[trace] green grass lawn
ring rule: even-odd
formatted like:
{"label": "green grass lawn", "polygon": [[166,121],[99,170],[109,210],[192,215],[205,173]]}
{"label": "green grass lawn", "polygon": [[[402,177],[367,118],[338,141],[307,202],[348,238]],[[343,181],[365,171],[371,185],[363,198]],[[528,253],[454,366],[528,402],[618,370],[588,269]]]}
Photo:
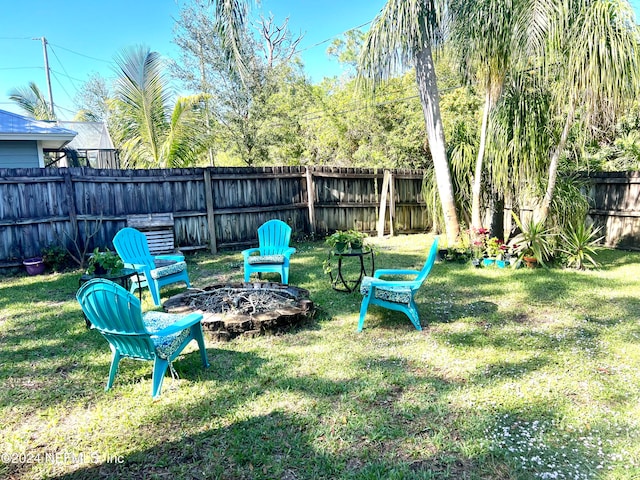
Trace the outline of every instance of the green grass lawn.
{"label": "green grass lawn", "polygon": [[[218,343],[206,339],[211,368],[203,371],[194,342],[174,364],[180,379],[166,378],[159,402],[151,399],[151,363],[122,360],[113,390],[104,393],[111,358],[107,342],[95,331],[87,330],[75,297],[80,272],[0,278],[0,477],[25,479],[166,478],[205,479],[640,479],[640,253],[600,250],[601,270],[581,272],[557,269],[475,269],[469,264],[437,263],[417,296],[424,331],[418,333],[403,314],[370,307],[362,334],[356,332],[361,295],[334,292],[321,268],[327,252],[324,243],[301,243],[292,259],[290,283],[308,289],[319,310],[314,319],[286,334]],[[428,234],[378,240],[377,268],[421,268],[432,239]],[[187,258],[193,286],[242,279],[241,254],[236,252],[214,256],[201,253]],[[183,289],[164,288],[163,300]],[[144,308],[154,308],[145,290]]]}

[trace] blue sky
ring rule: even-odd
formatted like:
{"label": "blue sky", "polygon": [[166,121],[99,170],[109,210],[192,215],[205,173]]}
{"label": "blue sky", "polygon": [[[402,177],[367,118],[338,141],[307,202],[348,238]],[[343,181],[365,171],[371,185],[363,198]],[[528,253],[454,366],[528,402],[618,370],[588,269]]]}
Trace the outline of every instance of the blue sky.
{"label": "blue sky", "polygon": [[[166,56],[176,56],[177,49],[173,42],[174,21],[183,5],[191,3],[186,0],[113,0],[106,2],[91,0],[15,0],[10,8],[3,9],[0,36],[0,109],[20,112],[8,99],[8,91],[35,81],[43,92],[47,93],[41,37],[45,37],[49,45],[48,52],[54,103],[60,107],[56,112],[61,119],[73,118],[73,96],[93,71],[107,77],[113,76],[112,60],[119,51],[126,47],[143,44]],[[289,17],[289,26],[293,33],[305,33],[304,38],[299,47],[308,73],[314,82],[340,73],[339,64],[327,57],[326,50],[330,42],[319,43],[339,36],[342,32],[372,20],[385,4],[385,0],[261,0],[260,9],[265,15],[272,12],[277,22]]]}
{"label": "blue sky", "polygon": [[[13,0],[10,8],[3,8],[0,36],[0,109],[19,111],[8,99],[8,92],[15,87],[25,86],[33,80],[46,93],[46,84],[41,37],[45,37],[49,43],[49,60],[54,103],[61,108],[56,111],[61,119],[71,119],[73,115],[73,96],[92,72],[97,72],[106,77],[113,76],[112,61],[117,52],[127,47],[142,44],[167,56],[176,56],[177,49],[172,42],[174,21],[183,5],[191,3],[187,0],[112,0],[104,3],[93,0]],[[314,82],[340,73],[339,64],[326,56],[326,49],[332,39],[349,29],[371,21],[385,4],[385,0],[261,0],[259,9],[266,14],[272,12],[277,22],[289,17],[289,26],[293,33],[305,33],[300,47],[307,72]],[[640,9],[640,0],[630,0],[637,16]]]}

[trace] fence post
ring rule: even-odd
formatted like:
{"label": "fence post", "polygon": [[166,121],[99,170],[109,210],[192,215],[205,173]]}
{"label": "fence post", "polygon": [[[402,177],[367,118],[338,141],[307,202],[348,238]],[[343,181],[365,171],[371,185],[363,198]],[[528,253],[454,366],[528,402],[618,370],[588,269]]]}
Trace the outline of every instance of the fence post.
{"label": "fence post", "polygon": [[69,212],[68,211],[72,235],[78,232],[77,215],[77,211],[73,186],[71,176],[69,169],[66,169],[64,173],[65,192],[66,194]]}
{"label": "fence post", "polygon": [[377,237],[383,237],[384,233],[384,229],[386,216],[386,206],[389,187],[390,177],[390,172],[386,169],[384,170],[383,179],[382,192],[381,192],[379,212],[378,218],[377,233]]}
{"label": "fence post", "polygon": [[208,228],[210,240],[210,250],[213,254],[217,253],[217,243],[215,223],[215,215],[213,201],[213,196],[211,180],[211,173],[209,169],[205,168],[203,173],[205,194],[207,213]]}
{"label": "fence post", "polygon": [[390,170],[389,173],[389,212],[390,232],[390,236],[394,236],[394,230],[395,208],[395,178],[392,172]]}
{"label": "fence post", "polygon": [[307,185],[307,197],[311,234],[314,235],[316,234],[315,203],[315,186],[312,173],[310,167],[306,166],[305,176]]}

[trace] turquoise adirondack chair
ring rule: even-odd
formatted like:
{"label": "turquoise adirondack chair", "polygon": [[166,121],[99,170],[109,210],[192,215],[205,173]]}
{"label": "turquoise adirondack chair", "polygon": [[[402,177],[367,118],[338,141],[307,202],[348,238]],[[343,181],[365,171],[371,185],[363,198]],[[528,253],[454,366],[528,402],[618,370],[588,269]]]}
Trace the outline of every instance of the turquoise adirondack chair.
{"label": "turquoise adirondack chair", "polygon": [[199,347],[201,359],[204,367],[209,367],[204,342],[201,323],[202,314],[192,313],[185,316],[153,311],[142,314],[139,298],[115,283],[105,279],[94,279],[83,285],[75,295],[84,313],[93,325],[107,340],[113,353],[109,377],[105,391],[109,390],[113,384],[121,357],[126,357],[141,360],[153,361],[152,394],[154,400],[160,395],[163,381],[167,368],[191,340],[196,340]]}
{"label": "turquoise adirondack chair", "polygon": [[[361,304],[358,331],[362,331],[367,310],[371,304],[380,306],[389,309],[405,313],[417,330],[422,330],[416,305],[414,299],[415,294],[427,277],[435,261],[437,253],[438,238],[436,238],[431,246],[426,262],[420,271],[410,270],[381,269],[375,271],[373,277],[365,276],[362,281],[360,291],[364,297]],[[416,276],[412,281],[402,280],[393,281],[380,279],[380,277],[391,275]]]}
{"label": "turquoise adirondack chair", "polygon": [[184,282],[189,289],[191,286],[187,271],[187,266],[183,255],[158,255],[154,256],[150,253],[146,237],[143,233],[134,228],[126,227],[117,232],[113,240],[114,247],[127,268],[133,268],[138,272],[139,278],[133,277],[131,292],[148,286],[155,305],[160,306],[160,287],[180,282]]}
{"label": "turquoise adirondack chair", "polygon": [[242,253],[244,260],[244,281],[249,282],[251,273],[271,272],[280,273],[282,284],[288,284],[290,256],[297,251],[295,248],[289,246],[292,228],[284,222],[274,219],[266,222],[258,228],[259,247],[245,250]]}

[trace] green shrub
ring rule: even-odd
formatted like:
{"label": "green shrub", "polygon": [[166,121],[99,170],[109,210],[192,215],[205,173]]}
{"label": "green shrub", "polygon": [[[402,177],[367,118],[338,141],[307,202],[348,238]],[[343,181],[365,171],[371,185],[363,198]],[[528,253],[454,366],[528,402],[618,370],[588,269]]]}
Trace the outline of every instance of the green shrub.
{"label": "green shrub", "polygon": [[62,272],[68,269],[72,266],[72,260],[67,250],[62,246],[55,244],[51,244],[43,249],[42,250],[42,257],[46,265],[54,271],[57,272]]}
{"label": "green shrub", "polygon": [[585,261],[591,264],[595,267],[599,267],[598,263],[594,260],[593,255],[596,255],[594,248],[604,237],[602,236],[596,238],[601,229],[600,227],[594,230],[593,225],[588,226],[584,222],[580,223],[571,224],[567,227],[566,231],[561,233],[562,245],[560,250],[566,257],[566,266],[581,270],[585,269]]}

